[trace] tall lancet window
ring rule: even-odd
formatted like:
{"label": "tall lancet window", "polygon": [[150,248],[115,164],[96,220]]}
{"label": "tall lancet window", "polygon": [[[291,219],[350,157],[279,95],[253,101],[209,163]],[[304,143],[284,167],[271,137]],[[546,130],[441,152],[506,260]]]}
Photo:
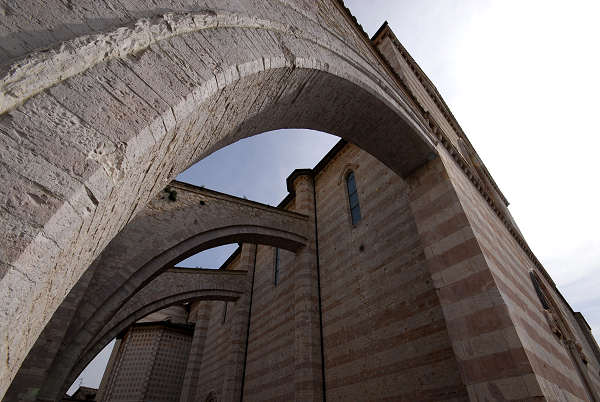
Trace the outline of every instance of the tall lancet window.
{"label": "tall lancet window", "polygon": [[346,179],[350,211],[352,224],[355,225],[361,220],[361,215],[359,203],[358,195],[354,173],[352,171],[347,174]]}
{"label": "tall lancet window", "polygon": [[273,268],[274,282],[274,286],[278,286],[279,276],[280,256],[280,252],[279,248],[275,248],[274,253],[274,263]]}
{"label": "tall lancet window", "polygon": [[548,301],[540,285],[539,280],[536,274],[532,271],[529,274],[535,290],[538,297],[542,305],[545,310],[550,310],[550,306]]}

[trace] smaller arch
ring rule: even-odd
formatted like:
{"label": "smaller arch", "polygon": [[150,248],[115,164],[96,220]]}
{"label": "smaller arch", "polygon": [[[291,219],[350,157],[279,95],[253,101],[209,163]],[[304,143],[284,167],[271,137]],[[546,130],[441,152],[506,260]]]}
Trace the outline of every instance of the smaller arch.
{"label": "smaller arch", "polygon": [[337,182],[338,185],[342,185],[343,180],[344,182],[347,175],[350,171],[355,171],[359,168],[359,164],[355,163],[346,163],[340,173]]}
{"label": "smaller arch", "polygon": [[88,343],[88,347],[82,354],[70,372],[62,388],[68,387],[77,377],[95,356],[113,339],[137,321],[150,314],[176,304],[198,300],[236,302],[243,293],[246,282],[246,271],[229,271],[183,268],[185,269],[171,269],[160,275],[126,302],[109,322],[105,324],[101,332]]}
{"label": "smaller arch", "polygon": [[[119,233],[90,267],[93,273],[88,285],[74,288],[83,294],[75,311],[69,305],[61,306],[53,319],[60,320],[65,314],[70,317],[61,342],[55,342],[52,359],[41,362],[33,357],[31,361],[36,371],[48,373],[45,377],[32,378],[29,374],[32,370],[20,374],[28,381],[20,381],[9,391],[13,396],[24,392],[20,384],[27,384],[27,388],[41,388],[39,395],[52,399],[63,394],[61,387],[66,383],[65,379],[86,351],[96,345],[94,339],[104,333],[104,327],[128,300],[160,274],[182,260],[203,250],[231,243],[245,243],[264,244],[289,250],[294,252],[305,246],[310,228],[310,222],[307,216],[206,189],[178,182],[172,182],[169,187],[177,191],[177,201],[169,200],[167,192],[162,192]],[[48,337],[56,336],[49,332]],[[40,339],[41,345],[46,339]]]}

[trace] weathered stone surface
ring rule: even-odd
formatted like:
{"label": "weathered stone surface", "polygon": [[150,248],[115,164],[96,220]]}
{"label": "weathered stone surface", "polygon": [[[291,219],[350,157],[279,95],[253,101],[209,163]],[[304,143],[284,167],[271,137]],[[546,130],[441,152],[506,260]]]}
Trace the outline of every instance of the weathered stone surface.
{"label": "weathered stone surface", "polygon": [[[200,364],[188,378],[186,395],[219,395],[229,399],[322,398],[327,390],[333,399],[374,399],[385,395],[396,399],[499,400],[578,400],[599,398],[598,349],[526,244],[506,207],[505,199],[436,89],[385,25],[370,43],[337,0],[119,1],[28,0],[0,4],[0,301],[0,396],[13,382],[5,399],[56,400],[87,359],[122,326],[158,305],[148,300],[158,274],[186,255],[235,240],[269,245],[255,248],[250,292],[258,297],[253,305],[244,295],[227,323],[214,308],[206,315],[206,332],[196,343],[213,342],[228,352],[226,359],[206,347],[202,354],[213,363]],[[362,156],[320,178],[330,184],[316,188],[317,219],[312,220],[310,186],[304,186],[287,207],[308,213],[309,218],[179,185],[180,199],[171,203],[162,189],[182,170],[225,145],[266,130],[301,126],[329,132],[351,141],[380,162]],[[360,191],[376,194],[362,205],[373,220],[349,228],[337,208],[346,202],[344,193],[337,193],[348,169],[370,178]],[[271,288],[274,246],[297,252],[282,252],[282,261],[294,271],[281,273],[287,287]],[[536,273],[552,308],[542,309],[528,273]],[[181,287],[158,304],[192,297]],[[319,272],[318,241],[328,267]],[[318,221],[327,229],[314,237],[311,231]],[[397,190],[379,192],[385,181]],[[318,287],[320,272],[328,281]]]}
{"label": "weathered stone surface", "polygon": [[[114,235],[146,205],[177,173],[209,153],[236,140],[273,128],[304,127],[327,131],[352,140],[402,175],[426,161],[432,153],[426,127],[404,100],[404,96],[364,38],[334,0],[310,2],[244,1],[228,2],[166,2],[151,6],[142,1],[69,3],[28,1],[10,5],[0,17],[4,52],[11,57],[3,63],[1,83],[3,148],[18,151],[19,158],[1,157],[10,174],[2,176],[1,193],[5,195],[12,186],[34,186],[49,191],[44,215],[30,214],[33,221],[15,217],[9,229],[26,235],[22,238],[6,236],[0,240],[4,265],[10,267],[2,277],[1,298],[12,301],[4,307],[1,334],[10,349],[3,349],[0,389],[5,390],[33,343],[66,294]],[[27,145],[14,143],[16,131],[26,129],[23,138],[37,138]],[[32,132],[44,132],[40,139]]]}
{"label": "weathered stone surface", "polygon": [[[109,324],[122,309],[125,304],[135,303],[131,298],[154,292],[147,284],[162,271],[173,266],[179,261],[204,249],[235,242],[252,242],[275,245],[284,249],[296,250],[304,245],[311,229],[306,216],[182,183],[174,182],[168,187],[177,193],[176,200],[170,200],[168,192],[163,191],[111,242],[69,294],[53,316],[31,352],[37,354],[43,348],[45,357],[30,355],[8,393],[8,397],[26,394],[31,389],[40,389],[40,396],[50,399],[59,397],[70,384],[66,379],[73,371],[84,367],[73,368],[79,362],[84,361],[92,349],[97,352],[104,341],[103,334],[116,325]],[[31,371],[39,374],[30,376]],[[142,295],[137,296],[141,288]]]}
{"label": "weathered stone surface", "polygon": [[[196,269],[179,269],[175,268],[164,272],[148,284],[125,303],[95,337],[92,341],[88,342],[85,351],[80,355],[76,365],[70,369],[69,376],[65,382],[67,388],[102,348],[120,333],[137,321],[151,313],[162,309],[173,304],[191,301],[212,300],[235,301],[242,297],[246,289],[246,271],[231,271]],[[79,342],[74,338],[73,343]]]}

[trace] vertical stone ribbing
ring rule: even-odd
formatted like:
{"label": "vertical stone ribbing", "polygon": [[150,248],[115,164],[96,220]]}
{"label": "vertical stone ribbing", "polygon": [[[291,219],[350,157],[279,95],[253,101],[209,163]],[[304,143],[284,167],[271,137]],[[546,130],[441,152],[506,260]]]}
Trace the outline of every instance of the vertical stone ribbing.
{"label": "vertical stone ribbing", "polygon": [[116,362],[118,358],[118,353],[123,338],[117,337],[115,340],[111,354],[105,370],[102,377],[101,383],[100,383],[96,397],[96,401],[100,402],[104,400],[104,396],[106,392],[110,378],[115,366]]}
{"label": "vertical stone ribbing", "polygon": [[531,364],[517,334],[512,320],[458,196],[441,158],[438,158],[416,172],[409,181],[411,187],[410,202],[425,253],[428,268],[441,303],[452,347],[471,400],[492,400],[499,398],[506,400],[519,400],[543,396],[535,377]]}
{"label": "vertical stone ribbing", "polygon": [[[294,340],[295,374],[294,378],[295,392],[295,399],[305,401],[322,401],[322,383],[319,322],[316,256],[316,247],[314,233],[309,233],[310,238],[307,246],[298,252],[293,266],[294,272],[293,292],[294,296]],[[314,184],[311,176],[307,174],[296,178],[293,183],[296,197],[295,202],[296,211],[310,217],[310,222],[314,221]]]}
{"label": "vertical stone ribbing", "polygon": [[256,245],[252,244],[243,244],[240,261],[240,269],[248,272],[247,277],[247,282],[244,293],[232,307],[232,316],[229,324],[230,336],[230,347],[227,366],[224,378],[223,391],[223,401],[236,401],[240,400],[242,389],[242,381],[244,373],[244,365],[248,333],[248,326],[250,303],[250,296],[252,289],[252,278],[254,274],[255,256]]}
{"label": "vertical stone ribbing", "polygon": [[198,379],[200,372],[206,337],[207,330],[211,312],[211,304],[201,301],[193,304],[190,314],[190,318],[195,322],[195,325],[188,363],[187,364],[180,398],[180,402],[190,402],[196,400],[196,395]]}

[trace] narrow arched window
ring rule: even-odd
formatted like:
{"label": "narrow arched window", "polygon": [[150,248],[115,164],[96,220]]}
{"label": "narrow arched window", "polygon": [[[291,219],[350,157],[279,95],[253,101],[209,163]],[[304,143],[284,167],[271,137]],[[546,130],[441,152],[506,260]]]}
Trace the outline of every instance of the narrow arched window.
{"label": "narrow arched window", "polygon": [[361,220],[361,215],[358,196],[357,188],[354,174],[352,171],[347,174],[346,179],[347,190],[352,224],[355,225]]}
{"label": "narrow arched window", "polygon": [[279,248],[275,248],[274,253],[273,273],[274,277],[273,282],[274,280],[274,286],[278,286],[279,277],[280,257],[280,253]]}
{"label": "narrow arched window", "polygon": [[548,301],[542,289],[537,276],[532,270],[529,274],[533,285],[537,295],[542,305],[545,310],[549,310],[550,308]]}

